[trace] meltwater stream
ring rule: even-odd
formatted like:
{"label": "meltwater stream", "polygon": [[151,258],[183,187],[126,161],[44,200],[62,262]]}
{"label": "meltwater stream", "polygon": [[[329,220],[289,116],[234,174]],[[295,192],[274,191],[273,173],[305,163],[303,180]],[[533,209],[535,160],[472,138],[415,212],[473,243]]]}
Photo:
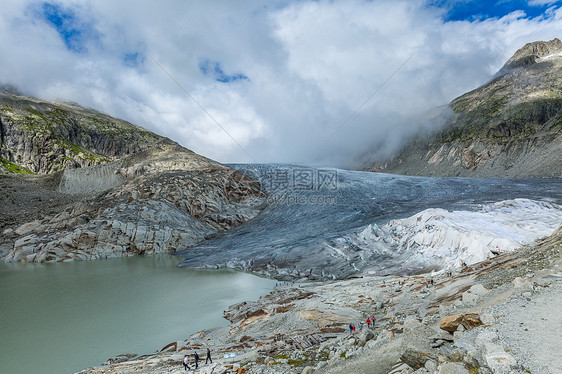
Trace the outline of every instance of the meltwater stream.
{"label": "meltwater stream", "polygon": [[168,255],[158,255],[151,257],[135,257],[68,263],[36,264],[0,264],[0,373],[71,373],[92,366],[98,366],[110,357],[125,353],[143,354],[152,353],[171,342],[184,339],[202,329],[228,325],[227,321],[221,317],[228,306],[243,300],[254,300],[273,289],[274,281],[244,273],[225,270],[215,271],[187,271],[177,268],[178,258]]}

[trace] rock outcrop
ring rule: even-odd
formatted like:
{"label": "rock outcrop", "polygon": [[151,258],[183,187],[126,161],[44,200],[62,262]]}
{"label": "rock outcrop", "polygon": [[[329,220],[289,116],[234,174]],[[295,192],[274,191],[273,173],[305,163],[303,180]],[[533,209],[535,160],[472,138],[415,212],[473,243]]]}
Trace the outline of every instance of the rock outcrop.
{"label": "rock outcrop", "polygon": [[377,162],[367,167],[368,170],[410,175],[482,177],[562,177],[562,70],[562,41],[555,39],[548,42],[529,43],[515,53],[491,82],[459,97],[449,104],[453,114],[444,129],[428,139],[419,138],[405,146],[402,152],[391,160]]}
{"label": "rock outcrop", "polygon": [[562,42],[557,38],[550,41],[539,41],[526,44],[515,53],[506,63],[502,69],[513,69],[519,67],[531,66],[537,62],[542,58],[548,57],[562,53]]}
{"label": "rock outcrop", "polygon": [[[42,262],[95,259],[166,252],[187,248],[205,239],[209,235],[236,226],[256,216],[264,197],[257,183],[232,169],[206,159],[180,147],[171,145],[152,149],[125,159],[94,167],[67,171],[61,176],[58,188],[61,192],[88,194],[91,198],[79,201],[53,217],[48,217],[21,225],[15,230],[16,238],[4,261]],[[88,174],[93,174],[91,180],[98,183],[91,183]]]}

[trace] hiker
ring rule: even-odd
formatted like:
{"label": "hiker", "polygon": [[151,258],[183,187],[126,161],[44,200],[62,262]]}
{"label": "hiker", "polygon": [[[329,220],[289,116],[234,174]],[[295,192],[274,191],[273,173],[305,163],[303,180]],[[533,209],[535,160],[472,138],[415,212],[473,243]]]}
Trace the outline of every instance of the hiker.
{"label": "hiker", "polygon": [[367,318],[366,323],[368,327],[371,327],[371,322],[370,318]]}
{"label": "hiker", "polygon": [[352,334],[354,334],[356,330],[356,329],[355,325],[352,325]]}
{"label": "hiker", "polygon": [[212,365],[211,353],[209,349],[210,348],[207,348],[206,359],[205,365],[206,363],[207,365],[207,362],[209,359]]}
{"label": "hiker", "polygon": [[349,326],[350,334],[354,333],[353,332],[353,326],[350,322]]}
{"label": "hiker", "polygon": [[184,370],[186,370],[186,371],[190,369],[188,363],[189,365],[189,360],[188,355],[185,355],[183,360]]}
{"label": "hiker", "polygon": [[195,367],[196,370],[198,367],[199,356],[198,355],[196,351],[194,351]]}

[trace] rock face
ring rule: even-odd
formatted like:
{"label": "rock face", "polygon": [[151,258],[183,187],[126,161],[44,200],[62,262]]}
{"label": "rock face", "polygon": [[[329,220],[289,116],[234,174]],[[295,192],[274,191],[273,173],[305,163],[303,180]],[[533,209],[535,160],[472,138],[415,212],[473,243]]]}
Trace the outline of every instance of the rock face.
{"label": "rock face", "polygon": [[[18,235],[9,254],[5,257],[4,261],[43,262],[107,258],[140,254],[151,254],[184,249],[201,241],[207,236],[238,225],[257,215],[263,196],[257,183],[235,171],[176,146],[166,146],[133,156],[136,160],[126,159],[99,166],[78,171],[67,171],[62,175],[59,190],[69,193],[100,193],[91,198],[75,203],[57,215],[25,224],[14,230]],[[87,172],[97,176],[98,183],[86,190]]]}
{"label": "rock face", "polygon": [[127,122],[90,109],[86,109],[74,104],[62,103],[52,103],[29,97],[21,96],[6,92],[0,92],[0,172],[8,172],[46,174],[66,169],[95,165],[118,159],[147,149],[159,143],[174,144],[169,140]]}
{"label": "rock face", "polygon": [[[0,167],[5,175],[0,175],[0,199],[7,201],[2,207],[3,217],[0,221],[0,256],[4,261],[43,262],[94,259],[175,251],[189,247],[220,231],[234,227],[256,216],[265,197],[256,182],[234,170],[198,155],[169,140],[126,122],[72,104],[56,104],[4,92],[0,94]],[[24,176],[18,174],[49,174],[41,176]]]}
{"label": "rock face", "polygon": [[515,53],[491,82],[459,97],[448,104],[454,113],[443,130],[428,139],[419,138],[406,146],[400,154],[391,160],[375,163],[367,167],[368,170],[410,175],[484,177],[562,177],[562,117],[562,41],[555,39],[548,42],[529,43]]}
{"label": "rock face", "polygon": [[528,43],[521,48],[508,60],[504,66],[504,69],[513,69],[519,67],[532,65],[542,58],[562,53],[562,42],[557,38],[547,42],[543,41]]}

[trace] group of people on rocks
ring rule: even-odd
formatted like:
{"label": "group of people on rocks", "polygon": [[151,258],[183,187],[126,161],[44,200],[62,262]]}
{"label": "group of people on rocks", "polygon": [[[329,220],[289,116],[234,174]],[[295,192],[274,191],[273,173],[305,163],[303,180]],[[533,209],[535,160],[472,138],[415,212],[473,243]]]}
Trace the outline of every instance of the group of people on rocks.
{"label": "group of people on rocks", "polygon": [[[368,317],[366,321],[367,327],[369,328],[373,328],[375,327],[376,319],[375,317]],[[354,334],[356,330],[356,328],[355,324],[351,323],[349,325],[350,334]],[[363,322],[359,322],[359,329],[362,330],[363,326]]]}
{"label": "group of people on rocks", "polygon": [[[189,363],[189,356],[185,355],[183,360],[184,370],[190,370]],[[209,348],[207,348],[206,353],[206,359],[205,364],[207,364],[209,360],[212,365],[212,362],[211,353]],[[198,367],[199,357],[198,352],[194,351],[193,355],[195,362],[195,369],[199,368]]]}

